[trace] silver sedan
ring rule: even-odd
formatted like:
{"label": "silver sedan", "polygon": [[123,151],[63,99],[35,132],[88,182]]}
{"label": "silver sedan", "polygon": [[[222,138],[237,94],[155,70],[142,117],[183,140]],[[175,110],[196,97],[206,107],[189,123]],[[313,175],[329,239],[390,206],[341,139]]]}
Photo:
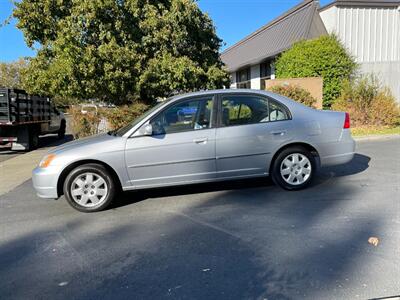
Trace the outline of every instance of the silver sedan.
{"label": "silver sedan", "polygon": [[67,143],[50,151],[33,171],[33,184],[39,197],[48,198],[59,198],[63,193],[71,206],[80,211],[87,212],[99,211],[108,207],[119,191],[150,188],[265,176],[270,175],[276,184],[287,190],[299,190],[309,185],[319,167],[347,163],[354,157],[355,143],[351,136],[349,115],[343,112],[323,111],[310,108],[289,99],[269,92],[250,90],[216,90],[175,96],[157,105],[127,126],[115,131]]}

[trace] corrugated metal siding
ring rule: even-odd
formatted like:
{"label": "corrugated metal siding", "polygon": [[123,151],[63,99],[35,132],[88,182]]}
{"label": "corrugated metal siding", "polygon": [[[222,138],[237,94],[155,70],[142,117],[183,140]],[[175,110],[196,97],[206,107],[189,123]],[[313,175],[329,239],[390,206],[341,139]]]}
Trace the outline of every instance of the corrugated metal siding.
{"label": "corrugated metal siding", "polygon": [[396,61],[400,60],[400,51],[399,47],[400,33],[400,14],[399,10],[393,8],[359,7],[337,7],[336,20],[336,26],[335,31],[341,40],[355,57],[357,62],[361,63],[366,62],[375,62]]}
{"label": "corrugated metal siding", "polygon": [[321,17],[329,32],[334,32],[338,35],[340,39],[353,55],[360,66],[361,73],[374,73],[380,80],[382,84],[389,87],[399,103],[400,101],[400,85],[399,81],[400,73],[400,11],[398,7],[385,7],[373,6],[375,7],[365,6],[332,6],[320,12]]}
{"label": "corrugated metal siding", "polygon": [[[315,14],[318,7],[316,2],[310,2],[309,4],[295,11],[276,23],[266,28],[261,30],[256,34],[245,40],[231,47],[221,54],[221,59],[226,65],[229,71],[235,71],[245,66],[256,64],[267,58],[275,55],[289,48],[295,42],[304,39],[312,38],[309,31],[313,17],[320,17]],[[318,29],[313,27],[313,35],[319,36],[326,33],[325,27]]]}

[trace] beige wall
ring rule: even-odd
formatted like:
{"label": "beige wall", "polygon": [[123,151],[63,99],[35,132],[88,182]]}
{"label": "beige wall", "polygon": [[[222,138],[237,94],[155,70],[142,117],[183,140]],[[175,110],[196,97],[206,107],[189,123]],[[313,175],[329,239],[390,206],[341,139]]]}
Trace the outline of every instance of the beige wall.
{"label": "beige wall", "polygon": [[323,79],[320,77],[310,77],[306,78],[296,78],[280,79],[266,80],[265,85],[267,90],[274,86],[281,85],[296,85],[310,92],[313,97],[317,99],[316,107],[319,109],[322,109],[323,89]]}

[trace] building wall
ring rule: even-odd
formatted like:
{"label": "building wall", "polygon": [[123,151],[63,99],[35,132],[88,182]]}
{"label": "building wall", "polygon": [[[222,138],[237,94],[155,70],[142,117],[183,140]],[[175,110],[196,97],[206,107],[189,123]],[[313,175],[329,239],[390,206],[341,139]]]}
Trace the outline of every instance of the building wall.
{"label": "building wall", "polygon": [[230,87],[231,89],[235,89],[236,87],[236,72],[232,72],[231,74],[230,72],[231,83]]}
{"label": "building wall", "polygon": [[251,89],[260,89],[261,84],[260,77],[260,64],[257,64],[252,66],[251,67],[250,73],[251,77]]}
{"label": "building wall", "polygon": [[400,8],[360,7],[341,7],[333,6],[319,13],[328,32],[336,33],[341,40],[360,65],[360,71],[369,73],[373,72],[377,74],[384,85],[390,86],[389,87],[400,102],[399,66],[400,62]]}
{"label": "building wall", "polygon": [[[260,64],[257,64],[250,66],[250,73],[251,89],[261,89]],[[229,73],[231,78],[231,83],[230,88],[234,89],[237,88],[236,76],[236,72]],[[274,64],[272,64],[271,75],[271,79],[275,79],[275,71]]]}

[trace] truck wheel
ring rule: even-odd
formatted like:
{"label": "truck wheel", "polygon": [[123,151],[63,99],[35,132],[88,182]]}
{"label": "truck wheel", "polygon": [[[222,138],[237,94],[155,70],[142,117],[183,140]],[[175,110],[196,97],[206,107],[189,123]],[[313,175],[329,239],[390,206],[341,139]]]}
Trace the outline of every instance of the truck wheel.
{"label": "truck wheel", "polygon": [[77,210],[83,212],[94,212],[106,209],[111,203],[115,197],[117,190],[115,183],[113,179],[105,167],[101,165],[92,163],[90,164],[85,164],[77,167],[71,171],[65,180],[63,188],[66,199],[71,206]]}
{"label": "truck wheel", "polygon": [[28,145],[27,150],[30,151],[38,148],[39,144],[39,136],[37,128],[34,127],[29,129],[29,134]]}
{"label": "truck wheel", "polygon": [[65,138],[66,126],[66,121],[64,120],[62,120],[60,126],[58,133],[58,137],[59,139],[63,139]]}

